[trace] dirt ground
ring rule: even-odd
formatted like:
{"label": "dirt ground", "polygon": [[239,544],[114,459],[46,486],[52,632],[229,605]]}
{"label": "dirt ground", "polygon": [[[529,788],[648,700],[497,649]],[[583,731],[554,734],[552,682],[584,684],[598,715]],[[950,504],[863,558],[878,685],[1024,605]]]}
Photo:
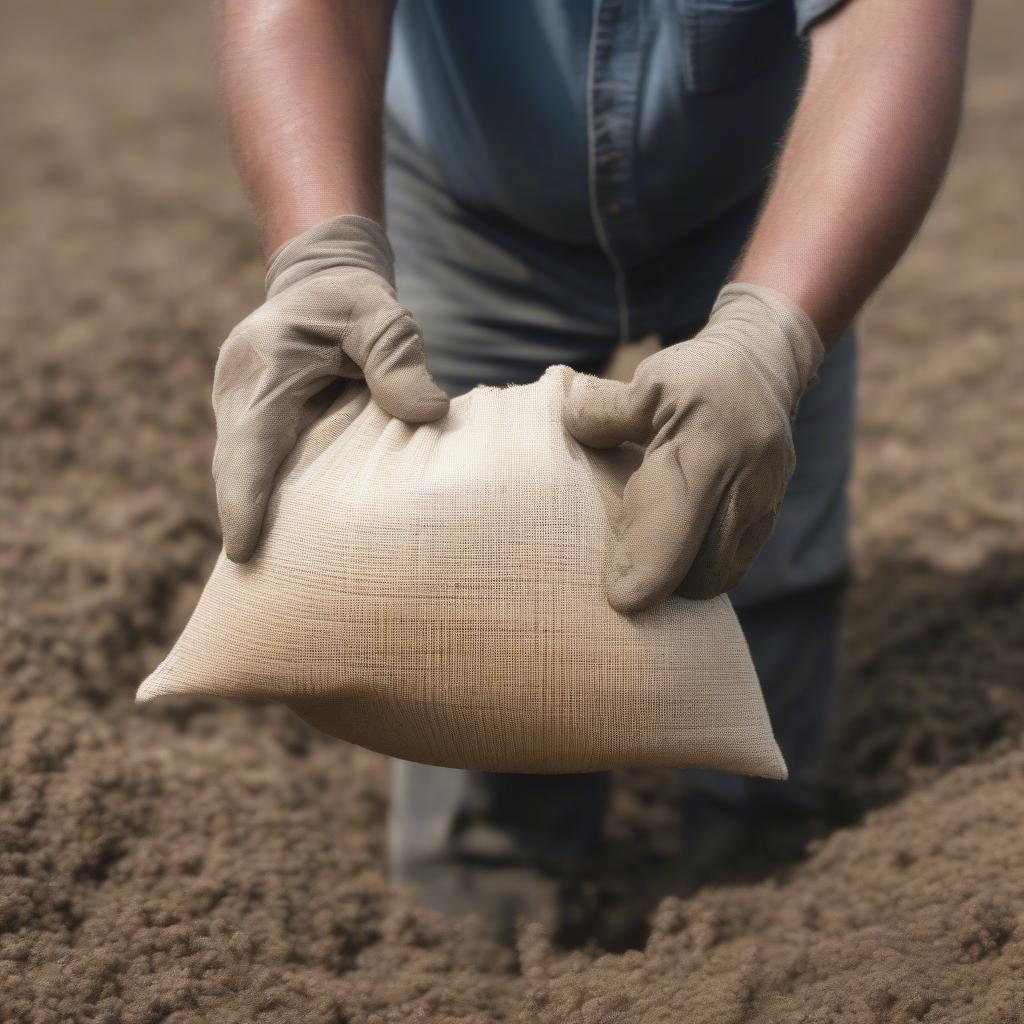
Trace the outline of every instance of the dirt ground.
{"label": "dirt ground", "polygon": [[566,951],[531,927],[510,954],[433,915],[387,884],[383,854],[388,765],[380,758],[313,734],[282,709],[189,702],[136,708],[133,689],[180,629],[219,545],[208,469],[213,437],[208,393],[217,344],[260,294],[255,231],[226,154],[208,72],[209,27],[203,3],[4,1],[0,53],[0,235],[0,580],[0,1021],[21,1024],[239,1022],[637,1022],[863,1024],[904,1021],[998,1024],[1024,1020],[1024,482],[1020,461],[1024,430],[1024,190],[1024,79],[1019,54],[1024,8],[1010,0],[980,3],[965,127],[951,178],[921,238],[865,317],[859,461],[856,479],[858,577],[851,596],[845,678],[830,768],[847,825],[812,843],[799,862],[751,854],[731,878],[661,900],[635,950],[614,938],[616,917],[662,894],[654,883],[673,855],[671,789],[663,776],[626,776],[617,785],[604,867],[589,884],[599,913],[589,945]]}

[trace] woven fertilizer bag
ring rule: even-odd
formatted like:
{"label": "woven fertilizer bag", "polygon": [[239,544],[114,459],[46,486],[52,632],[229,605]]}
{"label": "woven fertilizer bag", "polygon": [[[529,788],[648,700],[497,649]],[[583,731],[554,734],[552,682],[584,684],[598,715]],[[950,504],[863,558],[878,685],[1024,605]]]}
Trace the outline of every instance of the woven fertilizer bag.
{"label": "woven fertilizer bag", "polygon": [[396,757],[447,766],[511,772],[572,772],[657,766],[694,766],[775,778],[786,775],[745,641],[727,597],[700,602],[674,598],[631,618],[612,611],[604,597],[603,576],[610,515],[642,453],[632,446],[601,453],[580,447],[561,427],[561,405],[574,371],[555,366],[535,385],[478,389],[453,401],[446,419],[414,428],[389,417],[373,404],[364,385],[352,384],[303,437],[279,474],[260,545],[250,562],[236,565],[221,555],[188,626],[166,659],[139,688],[138,700],[181,694],[278,701],[326,733]]}

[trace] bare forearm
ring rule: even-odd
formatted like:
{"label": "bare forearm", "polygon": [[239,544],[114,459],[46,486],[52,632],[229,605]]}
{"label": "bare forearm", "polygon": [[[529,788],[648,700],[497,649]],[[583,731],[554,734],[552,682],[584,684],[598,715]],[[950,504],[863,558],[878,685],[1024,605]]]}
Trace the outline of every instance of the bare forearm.
{"label": "bare forearm", "polygon": [[961,103],[970,4],[964,0],[850,0],[846,6],[812,32],[809,76],[762,214],[734,276],[738,280],[767,285],[789,296],[810,315],[827,346],[834,342],[868,296],[897,261],[918,228],[942,178],[955,136]]}
{"label": "bare forearm", "polygon": [[268,255],[286,241],[324,219],[346,212],[382,220],[381,147],[381,116],[394,0],[221,0],[220,67],[226,112],[237,161],[262,223],[264,248]]}

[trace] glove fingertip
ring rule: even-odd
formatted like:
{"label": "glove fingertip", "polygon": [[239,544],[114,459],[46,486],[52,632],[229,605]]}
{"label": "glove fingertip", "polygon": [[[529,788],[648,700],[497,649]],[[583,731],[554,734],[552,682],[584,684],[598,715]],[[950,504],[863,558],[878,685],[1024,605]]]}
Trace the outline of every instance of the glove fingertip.
{"label": "glove fingertip", "polygon": [[247,488],[241,492],[219,497],[219,508],[225,557],[237,564],[242,564],[250,560],[259,542],[263,527],[267,498],[265,492]]}
{"label": "glove fingertip", "polygon": [[448,397],[442,393],[436,394],[406,394],[399,397],[385,394],[381,395],[379,391],[374,394],[374,399],[381,408],[390,415],[410,425],[417,425],[435,422],[447,414],[450,404]]}
{"label": "glove fingertip", "polygon": [[613,609],[621,614],[630,615],[640,612],[654,604],[662,595],[658,582],[647,574],[638,570],[636,560],[632,555],[627,544],[620,541],[609,553],[606,589],[608,602]]}
{"label": "glove fingertip", "polygon": [[373,371],[367,372],[366,380],[376,404],[388,414],[409,424],[414,425],[434,422],[446,416],[450,406],[450,398],[435,382],[424,365],[415,365],[396,367],[385,374]]}
{"label": "glove fingertip", "polygon": [[229,561],[238,564],[243,564],[249,561],[254,551],[258,535],[254,537],[251,533],[233,532],[224,532],[224,552]]}
{"label": "glove fingertip", "polygon": [[615,579],[609,579],[607,589],[607,597],[609,605],[616,611],[624,615],[633,615],[645,610],[657,601],[658,596],[633,575]]}
{"label": "glove fingertip", "polygon": [[450,400],[447,394],[428,378],[429,386],[425,386],[421,391],[410,395],[405,415],[400,417],[409,423],[417,424],[434,422],[442,418],[448,413],[450,406]]}
{"label": "glove fingertip", "polygon": [[571,383],[564,396],[562,408],[562,419],[566,429],[575,435],[575,428],[583,420],[586,407],[585,398],[590,378],[578,373]]}
{"label": "glove fingertip", "polygon": [[628,386],[620,382],[578,374],[571,384],[563,402],[562,419],[564,427],[575,440],[589,447],[600,448],[614,447],[631,437],[621,414],[621,394]]}

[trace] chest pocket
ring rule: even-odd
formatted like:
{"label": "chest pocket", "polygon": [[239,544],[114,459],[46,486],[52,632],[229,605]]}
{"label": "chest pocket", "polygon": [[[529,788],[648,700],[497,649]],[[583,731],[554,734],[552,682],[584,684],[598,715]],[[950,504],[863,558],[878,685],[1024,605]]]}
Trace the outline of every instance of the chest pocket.
{"label": "chest pocket", "polygon": [[792,0],[681,0],[681,14],[685,55],[684,74],[687,91],[694,94],[710,93],[738,86],[795,51],[799,45],[796,35]]}

